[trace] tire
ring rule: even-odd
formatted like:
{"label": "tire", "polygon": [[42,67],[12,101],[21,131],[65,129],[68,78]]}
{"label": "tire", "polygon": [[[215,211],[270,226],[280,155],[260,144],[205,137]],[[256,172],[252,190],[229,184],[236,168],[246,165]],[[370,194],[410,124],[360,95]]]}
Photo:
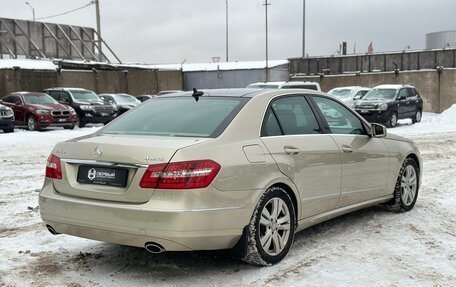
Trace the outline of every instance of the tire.
{"label": "tire", "polygon": [[422,112],[419,108],[415,113],[415,114],[412,118],[412,123],[416,123],[421,121],[422,116]]}
{"label": "tire", "polygon": [[86,124],[85,122],[81,120],[80,116],[78,114],[76,124],[79,128],[83,128]]}
{"label": "tire", "polygon": [[395,187],[394,194],[394,198],[389,202],[385,204],[385,207],[390,210],[396,212],[403,212],[411,210],[414,206],[416,202],[418,196],[419,186],[419,169],[417,163],[411,158],[406,158],[399,172]]}
{"label": "tire", "polygon": [[68,129],[73,130],[75,126],[74,124],[69,126],[64,126],[64,129]]}
{"label": "tire", "polygon": [[27,118],[27,128],[31,131],[37,131],[39,130],[39,126],[38,128],[37,123],[34,116],[33,115],[29,115]]}
{"label": "tire", "polygon": [[[293,242],[296,225],[296,221],[295,208],[290,197],[285,190],[279,187],[271,187],[262,195],[254,211],[247,229],[247,244],[246,253],[242,260],[253,265],[265,266],[274,264],[282,260],[288,253]],[[282,223],[276,223],[282,220]],[[278,214],[275,217],[274,213]],[[262,238],[264,242],[262,245]]]}
{"label": "tire", "polygon": [[386,123],[386,126],[390,128],[392,128],[396,127],[398,118],[398,116],[397,112],[391,112],[388,120]]}
{"label": "tire", "polygon": [[14,128],[10,128],[12,129],[3,129],[3,132],[6,133],[13,133],[14,132]]}

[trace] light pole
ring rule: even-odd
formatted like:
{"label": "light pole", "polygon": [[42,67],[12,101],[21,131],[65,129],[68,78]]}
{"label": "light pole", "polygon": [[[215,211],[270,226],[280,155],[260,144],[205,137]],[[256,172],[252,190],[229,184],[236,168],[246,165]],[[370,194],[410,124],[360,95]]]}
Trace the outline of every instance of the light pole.
{"label": "light pole", "polygon": [[270,81],[269,80],[269,76],[268,57],[268,6],[272,4],[267,2],[269,1],[267,0],[265,0],[265,3],[263,4],[265,7],[265,24],[266,42],[266,69],[265,67],[266,75],[266,82]]}
{"label": "light pole", "polygon": [[101,30],[100,13],[99,0],[94,0],[94,1],[96,8],[96,21],[97,27],[98,41],[99,59],[97,59],[101,62],[103,61],[102,46],[101,34]]}
{"label": "light pole", "polygon": [[302,56],[304,59],[305,55],[305,14],[306,16],[305,11],[305,0],[303,0],[303,23],[302,40]]}
{"label": "light pole", "polygon": [[228,53],[228,0],[226,0],[226,62],[230,61],[229,60]]}
{"label": "light pole", "polygon": [[33,21],[35,21],[35,10],[33,6],[28,2],[25,2],[25,4],[29,6],[32,10],[33,16]]}

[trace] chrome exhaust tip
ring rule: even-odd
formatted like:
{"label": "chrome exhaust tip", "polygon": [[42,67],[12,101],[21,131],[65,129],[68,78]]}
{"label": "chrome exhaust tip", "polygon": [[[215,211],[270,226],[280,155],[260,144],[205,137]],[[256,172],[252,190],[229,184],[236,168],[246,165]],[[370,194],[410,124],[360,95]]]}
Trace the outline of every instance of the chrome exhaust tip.
{"label": "chrome exhaust tip", "polygon": [[157,254],[162,253],[166,251],[162,246],[156,243],[152,242],[148,242],[146,243],[145,244],[145,249],[149,252],[153,254]]}
{"label": "chrome exhaust tip", "polygon": [[46,227],[50,233],[54,235],[58,235],[59,233],[55,231],[55,230],[52,226],[48,225],[46,225]]}

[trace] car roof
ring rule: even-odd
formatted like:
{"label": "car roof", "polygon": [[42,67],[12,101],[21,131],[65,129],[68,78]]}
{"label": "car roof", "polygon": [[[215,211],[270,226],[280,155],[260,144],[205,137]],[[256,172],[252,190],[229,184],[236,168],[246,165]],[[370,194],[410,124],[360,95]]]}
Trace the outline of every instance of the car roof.
{"label": "car roof", "polygon": [[[263,89],[238,88],[240,89],[205,89],[199,90],[203,92],[204,92],[204,96],[217,97],[252,97],[256,95],[260,94],[266,90]],[[168,98],[173,97],[190,96],[194,93],[189,91],[187,92],[181,92],[169,94],[161,95],[156,98]]]}
{"label": "car roof", "polygon": [[92,91],[90,90],[89,90],[81,88],[64,87],[55,87],[51,88],[44,89],[45,91],[58,90],[62,90],[69,91],[67,90],[80,91]]}
{"label": "car roof", "polygon": [[42,95],[48,96],[50,96],[45,93],[39,92],[20,91],[18,92],[14,92],[11,94],[19,94],[23,96],[27,95],[28,96],[44,96]]}
{"label": "car roof", "polygon": [[411,88],[416,88],[410,85],[394,84],[382,84],[384,85],[379,85],[374,87],[373,89],[399,89],[404,87]]}
{"label": "car roof", "polygon": [[291,82],[287,82],[283,84],[283,86],[292,85],[298,85],[307,84],[305,85],[310,84],[319,85],[319,83],[318,82],[308,81],[289,81]]}

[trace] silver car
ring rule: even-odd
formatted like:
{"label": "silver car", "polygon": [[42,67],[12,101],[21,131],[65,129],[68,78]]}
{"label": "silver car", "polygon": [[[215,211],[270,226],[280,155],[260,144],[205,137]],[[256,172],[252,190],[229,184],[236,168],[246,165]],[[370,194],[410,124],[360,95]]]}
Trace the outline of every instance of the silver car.
{"label": "silver car", "polygon": [[93,134],[57,144],[48,159],[44,185],[39,196],[41,217],[53,235],[61,233],[107,242],[144,247],[151,252],[231,249],[246,262],[259,265],[273,264],[283,259],[290,249],[296,232],[318,223],[361,208],[381,204],[394,211],[409,211],[417,200],[423,161],[413,141],[394,135],[387,135],[385,126],[369,123],[338,100],[321,92],[306,90],[261,90],[241,89],[197,91],[167,95],[152,99],[117,119]]}

